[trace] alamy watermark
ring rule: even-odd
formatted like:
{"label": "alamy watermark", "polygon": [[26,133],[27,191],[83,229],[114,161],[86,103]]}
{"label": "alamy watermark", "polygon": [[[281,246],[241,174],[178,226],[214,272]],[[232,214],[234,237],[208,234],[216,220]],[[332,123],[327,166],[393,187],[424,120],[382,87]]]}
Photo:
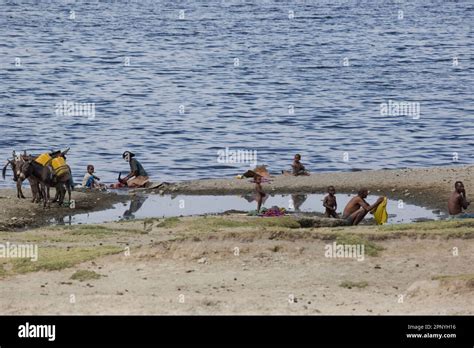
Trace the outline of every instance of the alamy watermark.
{"label": "alamy watermark", "polygon": [[95,103],[81,103],[64,100],[55,105],[55,112],[57,116],[81,116],[86,117],[90,120],[95,120]]}
{"label": "alamy watermark", "polygon": [[253,150],[237,149],[238,150],[229,149],[229,147],[217,151],[217,162],[223,164],[248,164],[251,166],[257,166],[257,150]]}
{"label": "alamy watermark", "polygon": [[356,261],[364,261],[365,255],[365,246],[362,244],[337,244],[335,241],[331,244],[327,244],[325,247],[325,257],[330,258],[353,258],[358,260]]}
{"label": "alamy watermark", "polygon": [[32,261],[36,262],[38,259],[38,244],[12,244],[9,242],[5,243],[0,243],[0,258],[28,258]]}
{"label": "alamy watermark", "polygon": [[18,330],[18,338],[46,338],[50,341],[55,341],[55,336],[56,328],[54,324],[50,325],[45,325],[31,324],[27,322],[23,325],[19,325]]}
{"label": "alamy watermark", "polygon": [[420,118],[420,102],[396,101],[389,100],[388,103],[380,103],[380,112],[381,116],[409,116],[416,120]]}

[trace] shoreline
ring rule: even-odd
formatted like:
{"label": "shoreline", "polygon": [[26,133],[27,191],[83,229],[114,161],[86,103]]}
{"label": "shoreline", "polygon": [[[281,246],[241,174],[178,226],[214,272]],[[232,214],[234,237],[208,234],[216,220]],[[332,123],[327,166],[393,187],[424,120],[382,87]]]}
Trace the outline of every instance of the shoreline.
{"label": "shoreline", "polygon": [[[56,219],[61,219],[72,215],[103,210],[110,208],[117,203],[123,202],[129,199],[129,195],[119,195],[115,193],[92,192],[86,193],[77,190],[72,192],[72,199],[76,201],[76,205],[75,209],[64,207],[58,207],[56,203],[52,203],[50,209],[44,209],[42,204],[31,203],[31,190],[24,185],[23,189],[26,199],[20,199],[16,197],[16,189],[0,189],[0,231],[19,231],[38,227],[51,225],[49,220]],[[54,197],[54,188],[50,193]]]}
{"label": "shoreline", "polygon": [[[373,195],[385,195],[391,199],[402,200],[406,202],[446,212],[448,195],[452,192],[455,181],[460,180],[464,182],[468,193],[474,188],[474,166],[458,166],[405,169],[390,169],[348,172],[329,172],[315,173],[308,176],[297,177],[280,175],[271,177],[271,182],[262,185],[265,192],[271,194],[325,193],[329,185],[334,185],[337,193],[356,194],[360,188],[365,187],[369,189]],[[150,189],[136,189],[131,192],[148,192],[164,194],[213,195],[229,195],[254,193],[254,186],[249,179],[223,178],[225,179],[211,179],[189,180],[168,185],[164,188]]]}
{"label": "shoreline", "polygon": [[[360,188],[367,187],[372,195],[386,195],[389,199],[398,200],[446,213],[448,196],[452,192],[455,181],[462,180],[467,188],[468,196],[474,186],[474,166],[457,166],[455,167],[442,167],[388,170],[376,170],[352,172],[322,172],[300,177],[278,175],[270,178],[270,182],[262,184],[264,191],[269,194],[324,193],[329,185],[335,185],[337,193],[356,194]],[[254,185],[250,179],[221,178],[219,179],[207,179],[191,180],[167,184],[157,188],[143,188],[131,189],[122,193],[93,191],[89,192],[74,191],[72,196],[76,201],[76,209],[59,208],[53,203],[51,209],[44,209],[41,205],[30,203],[31,191],[25,184],[24,189],[27,199],[16,199],[16,189],[0,189],[0,230],[15,230],[41,226],[47,224],[53,218],[60,218],[76,214],[102,210],[109,208],[116,203],[128,201],[132,195],[142,193],[152,194],[191,195],[237,195],[254,193]],[[467,211],[472,212],[473,206]]]}

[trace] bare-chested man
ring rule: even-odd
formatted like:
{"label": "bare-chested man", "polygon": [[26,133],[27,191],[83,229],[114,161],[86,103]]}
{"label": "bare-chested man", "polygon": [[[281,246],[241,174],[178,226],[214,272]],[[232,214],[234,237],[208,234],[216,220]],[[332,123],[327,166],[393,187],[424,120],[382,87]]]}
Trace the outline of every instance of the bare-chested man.
{"label": "bare-chested man", "polygon": [[332,185],[328,187],[328,195],[324,198],[323,202],[323,206],[326,208],[325,213],[326,217],[332,217],[337,218],[339,217],[337,213],[336,214],[337,207],[337,203],[335,193],[336,192],[334,186],[333,187]]}
{"label": "bare-chested man", "polygon": [[451,194],[448,201],[448,211],[450,215],[454,217],[465,218],[474,218],[474,214],[463,213],[463,209],[467,209],[470,204],[467,200],[466,193],[463,183],[460,181],[456,181],[455,186],[455,190]]}
{"label": "bare-chested man", "polygon": [[359,191],[357,196],[352,198],[347,204],[344,210],[343,214],[343,218],[347,220],[350,225],[356,225],[360,223],[367,213],[375,210],[383,201],[385,197],[379,197],[377,201],[373,205],[369,205],[365,200],[368,195],[368,191],[365,187]]}

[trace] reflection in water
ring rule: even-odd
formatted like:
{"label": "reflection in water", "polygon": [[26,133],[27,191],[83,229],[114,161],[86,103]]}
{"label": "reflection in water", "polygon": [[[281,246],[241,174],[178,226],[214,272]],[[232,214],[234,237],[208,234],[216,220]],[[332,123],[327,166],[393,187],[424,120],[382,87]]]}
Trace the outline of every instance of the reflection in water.
{"label": "reflection in water", "polygon": [[143,204],[148,198],[148,196],[140,195],[134,195],[130,203],[130,207],[123,214],[123,219],[134,219],[135,217],[134,213],[135,213],[141,208]]}
{"label": "reflection in water", "polygon": [[[243,198],[249,203],[256,202],[257,205],[256,199],[256,195],[255,193],[253,194],[249,194],[240,196]],[[266,200],[267,201],[270,195],[267,193],[266,195],[262,197],[262,209],[265,205]]]}
{"label": "reflection in water", "polygon": [[67,215],[69,216],[59,216],[56,218],[55,219],[55,223],[59,225],[72,225],[72,215]]}
{"label": "reflection in water", "polygon": [[295,211],[298,212],[300,211],[300,208],[307,198],[307,195],[301,194],[292,194],[291,197],[293,207],[290,206],[290,208],[294,208]]}
{"label": "reflection in water", "polygon": [[[251,212],[255,210],[256,203],[254,195],[236,196],[221,196],[179,195],[175,197],[154,195],[140,196],[129,197],[132,199],[127,210],[123,212],[123,203],[116,204],[113,208],[84,214],[72,215],[72,224],[85,223],[97,223],[127,219],[161,218],[176,216],[187,216],[209,214],[217,214],[232,210]],[[265,208],[275,206],[288,208],[288,213],[307,214],[307,213],[324,215],[324,209],[322,202],[325,194],[311,194],[305,195],[301,194],[285,195],[266,195]],[[388,200],[387,209],[389,216],[389,223],[409,222],[420,218],[439,219],[439,216],[434,214],[428,209],[410,204],[405,204],[402,209],[398,204],[398,200]],[[350,200],[351,196],[340,194],[337,201],[342,208]],[[377,196],[369,196],[367,200],[377,200]]]}

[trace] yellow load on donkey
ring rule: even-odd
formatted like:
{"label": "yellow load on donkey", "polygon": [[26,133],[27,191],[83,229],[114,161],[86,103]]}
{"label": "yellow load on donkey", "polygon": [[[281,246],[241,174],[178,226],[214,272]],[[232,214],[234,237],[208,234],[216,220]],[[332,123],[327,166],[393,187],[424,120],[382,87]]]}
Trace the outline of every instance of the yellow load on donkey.
{"label": "yellow load on donkey", "polygon": [[46,153],[42,154],[35,159],[35,162],[42,165],[42,166],[46,166],[49,165],[52,160],[52,158],[50,154],[49,153]]}
{"label": "yellow load on donkey", "polygon": [[44,153],[39,156],[34,161],[43,166],[47,166],[49,165],[53,168],[53,173],[56,177],[60,177],[65,174],[69,173],[69,168],[64,157],[69,150],[68,148],[65,152],[58,151],[51,153]]}
{"label": "yellow load on donkey", "polygon": [[[69,148],[64,151],[56,151],[48,153],[44,153],[37,157],[34,161],[44,167],[48,167],[52,169],[52,176],[47,185],[53,185],[56,189],[56,196],[52,202],[58,202],[60,206],[63,204],[66,191],[67,191],[69,200],[67,204],[71,207],[75,203],[71,199],[71,191],[74,190],[74,183],[70,167],[67,165],[65,155],[69,152]],[[47,199],[49,202],[49,190],[48,188]]]}
{"label": "yellow load on donkey", "polygon": [[51,164],[55,176],[60,177],[64,175],[65,174],[69,173],[69,168],[64,158],[62,157],[56,157],[58,158],[54,158],[51,162]]}

